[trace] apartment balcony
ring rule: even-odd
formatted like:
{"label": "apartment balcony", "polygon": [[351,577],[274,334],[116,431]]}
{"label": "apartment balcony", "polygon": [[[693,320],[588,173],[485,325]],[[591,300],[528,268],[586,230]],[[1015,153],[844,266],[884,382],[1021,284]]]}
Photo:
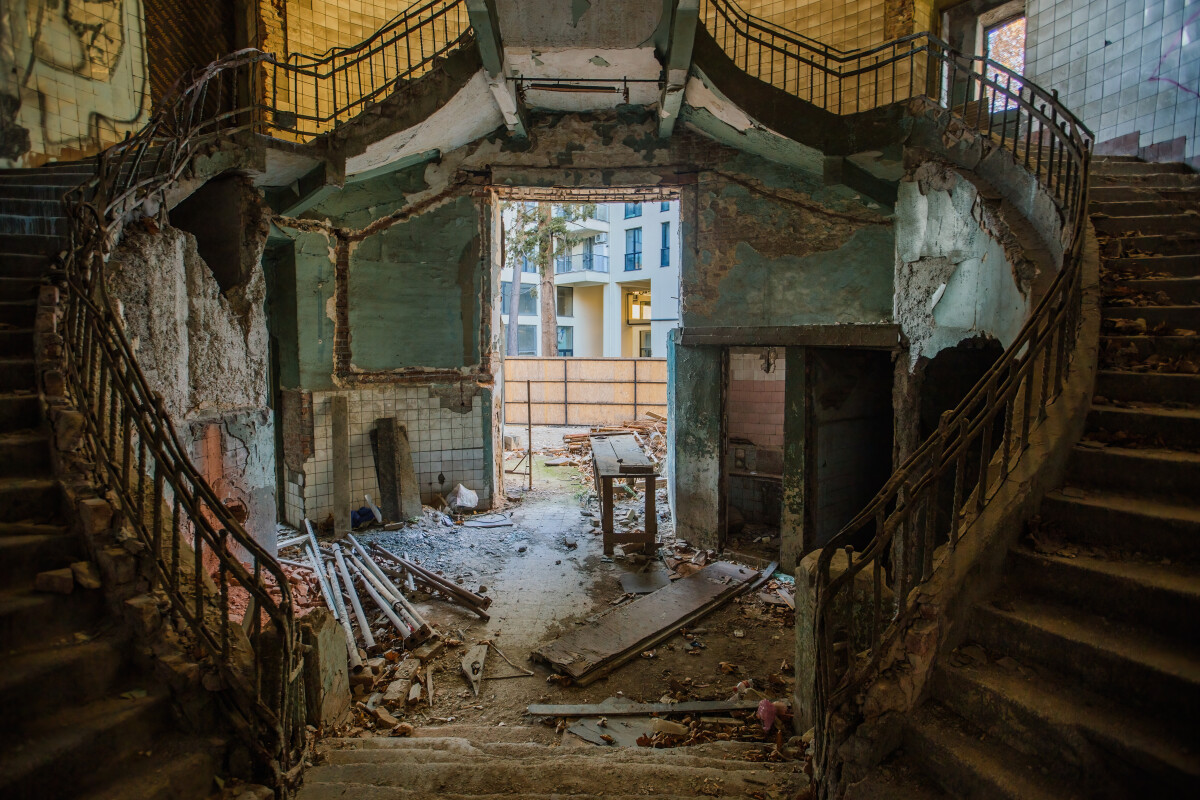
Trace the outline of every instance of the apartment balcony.
{"label": "apartment balcony", "polygon": [[600,254],[578,253],[555,257],[555,285],[572,286],[581,286],[600,285],[608,282],[609,265],[608,256]]}
{"label": "apartment balcony", "polygon": [[602,206],[597,208],[596,217],[592,217],[575,222],[569,222],[567,226],[568,230],[584,237],[594,236],[598,234],[605,234],[609,232],[608,212],[606,208]]}

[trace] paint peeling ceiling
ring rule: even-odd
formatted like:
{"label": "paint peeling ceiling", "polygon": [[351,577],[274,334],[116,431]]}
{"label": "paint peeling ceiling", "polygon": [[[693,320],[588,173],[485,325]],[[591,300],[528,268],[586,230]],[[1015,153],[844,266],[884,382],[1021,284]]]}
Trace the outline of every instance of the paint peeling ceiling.
{"label": "paint peeling ceiling", "polygon": [[623,49],[649,46],[663,12],[662,0],[495,0],[501,38],[507,47],[589,47]]}
{"label": "paint peeling ceiling", "polygon": [[[613,108],[622,104],[647,105],[658,101],[661,68],[652,47],[627,49],[582,48],[543,50],[520,47],[506,48],[506,73],[511,78],[523,78],[518,86],[524,90],[526,105],[531,108],[561,111],[583,111]],[[556,89],[537,89],[538,85]]]}

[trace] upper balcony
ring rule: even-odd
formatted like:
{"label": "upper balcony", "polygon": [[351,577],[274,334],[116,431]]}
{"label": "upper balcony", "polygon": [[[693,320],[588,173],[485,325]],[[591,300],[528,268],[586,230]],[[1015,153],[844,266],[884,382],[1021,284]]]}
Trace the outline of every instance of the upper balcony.
{"label": "upper balcony", "polygon": [[582,286],[600,285],[608,283],[609,264],[608,256],[594,253],[578,253],[574,254],[555,257],[555,285]]}

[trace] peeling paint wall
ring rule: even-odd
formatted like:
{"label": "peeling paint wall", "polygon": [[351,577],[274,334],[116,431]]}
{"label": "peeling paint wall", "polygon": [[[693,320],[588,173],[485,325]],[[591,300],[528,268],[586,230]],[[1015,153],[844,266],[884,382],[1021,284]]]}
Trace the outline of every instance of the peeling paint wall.
{"label": "peeling paint wall", "polygon": [[668,410],[669,460],[671,464],[670,494],[676,537],[702,548],[719,548],[722,515],[721,498],[722,387],[724,380],[722,348],[716,347],[684,347],[676,343],[674,332],[668,343],[668,368],[671,399]]}
{"label": "peeling paint wall", "polygon": [[123,239],[112,254],[107,271],[110,292],[118,300],[126,330],[151,387],[163,395],[166,411],[222,502],[233,511],[254,538],[269,549],[274,547],[276,516],[275,433],[268,398],[268,353],[265,305],[266,280],[260,261],[268,231],[254,192],[243,184],[226,205],[212,208],[210,214],[224,218],[210,232],[217,237],[237,229],[242,236],[226,254],[220,270],[227,280],[241,279],[224,287],[201,255],[194,235],[172,227],[145,222],[125,230]]}

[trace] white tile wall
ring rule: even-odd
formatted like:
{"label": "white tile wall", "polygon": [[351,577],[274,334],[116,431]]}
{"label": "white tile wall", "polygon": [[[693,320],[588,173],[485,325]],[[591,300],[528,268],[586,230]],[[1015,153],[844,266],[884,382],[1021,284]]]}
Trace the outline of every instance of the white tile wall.
{"label": "white tile wall", "polygon": [[407,429],[423,503],[430,503],[436,493],[444,495],[460,483],[479,493],[482,504],[491,500],[490,491],[487,487],[490,469],[484,458],[483,415],[488,413],[478,397],[472,398],[472,407],[464,413],[442,407],[441,399],[430,395],[429,387],[388,385],[335,392],[313,392],[314,429],[314,456],[306,463],[302,475],[289,476],[286,494],[286,513],[289,524],[299,525],[305,516],[314,521],[322,520],[333,511],[331,402],[329,398],[338,393],[348,397],[351,474],[351,498],[356,507],[362,504],[363,494],[369,494],[378,503],[379,493],[370,437],[377,418],[394,416]]}
{"label": "white tile wall", "polygon": [[1187,137],[1187,157],[1198,157],[1200,93],[1200,0],[1028,0],[1027,11],[1026,75],[1047,89],[1058,89],[1061,99],[1094,131],[1098,143],[1139,131],[1141,147]]}

